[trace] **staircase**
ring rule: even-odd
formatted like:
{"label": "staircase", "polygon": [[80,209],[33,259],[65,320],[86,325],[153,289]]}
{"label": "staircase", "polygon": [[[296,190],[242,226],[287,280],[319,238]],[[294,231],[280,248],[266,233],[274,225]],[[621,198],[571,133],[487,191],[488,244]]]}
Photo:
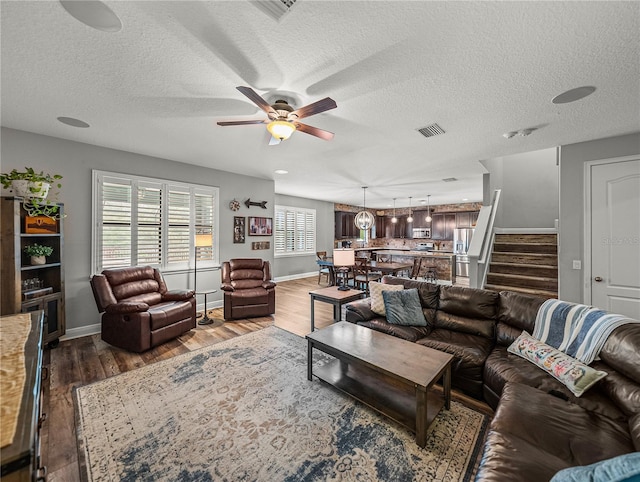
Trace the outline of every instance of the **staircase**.
{"label": "staircase", "polygon": [[496,234],[488,273],[485,288],[496,291],[508,290],[550,298],[557,298],[558,282],[557,234]]}

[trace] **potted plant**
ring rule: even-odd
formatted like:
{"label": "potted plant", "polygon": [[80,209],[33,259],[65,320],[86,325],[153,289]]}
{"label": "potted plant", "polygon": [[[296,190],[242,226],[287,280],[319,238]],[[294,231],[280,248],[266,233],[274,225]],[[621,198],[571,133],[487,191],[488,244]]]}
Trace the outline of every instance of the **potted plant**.
{"label": "potted plant", "polygon": [[46,256],[50,256],[53,252],[53,248],[49,246],[39,245],[41,244],[34,243],[33,245],[29,245],[25,246],[24,251],[30,258],[31,265],[42,265],[46,264]]}
{"label": "potted plant", "polygon": [[0,174],[0,182],[4,188],[9,189],[17,196],[25,199],[23,206],[30,216],[34,217],[42,215],[56,219],[60,218],[58,206],[52,201],[47,199],[51,187],[62,188],[59,180],[63,177],[58,174],[49,174],[42,171],[36,172],[32,167],[25,167],[25,171],[19,171],[15,169],[8,173],[4,173]]}

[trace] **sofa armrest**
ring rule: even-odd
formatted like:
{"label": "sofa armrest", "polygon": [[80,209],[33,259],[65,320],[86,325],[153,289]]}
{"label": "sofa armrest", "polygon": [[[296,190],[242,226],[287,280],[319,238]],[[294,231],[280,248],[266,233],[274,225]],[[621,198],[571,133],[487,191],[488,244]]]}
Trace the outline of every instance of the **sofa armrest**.
{"label": "sofa armrest", "polygon": [[184,301],[189,299],[194,296],[194,290],[173,290],[165,292],[162,296],[163,301]]}
{"label": "sofa armrest", "polygon": [[124,314],[131,313],[144,312],[149,310],[149,304],[142,302],[117,302],[119,303],[112,304],[106,307],[106,313],[113,314]]}
{"label": "sofa armrest", "polygon": [[371,310],[371,298],[366,298],[364,299],[358,300],[350,302],[344,305],[346,312],[346,321],[356,323],[366,321],[381,316]]}
{"label": "sofa armrest", "polygon": [[234,292],[235,290],[233,286],[229,283],[222,283],[221,286],[221,290],[227,292]]}
{"label": "sofa armrest", "polygon": [[276,287],[276,283],[272,281],[266,281],[262,283],[262,287],[266,289],[271,289]]}

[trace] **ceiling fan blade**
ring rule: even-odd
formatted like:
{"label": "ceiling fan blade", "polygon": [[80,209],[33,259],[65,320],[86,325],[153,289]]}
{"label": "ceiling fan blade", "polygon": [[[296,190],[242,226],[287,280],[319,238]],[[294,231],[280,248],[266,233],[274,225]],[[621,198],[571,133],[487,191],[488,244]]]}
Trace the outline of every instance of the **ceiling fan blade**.
{"label": "ceiling fan blade", "polygon": [[330,140],[334,138],[334,133],[324,130],[311,126],[302,123],[296,122],[295,125],[298,131],[300,131],[320,138],[326,140]]}
{"label": "ceiling fan blade", "polygon": [[253,102],[261,109],[268,114],[272,113],[277,116],[277,114],[270,104],[267,103],[260,95],[255,92],[252,88],[243,86],[235,87]]}
{"label": "ceiling fan blade", "polygon": [[264,120],[245,120],[243,121],[220,121],[216,123],[221,126],[243,125],[258,124],[263,124],[267,122]]}
{"label": "ceiling fan blade", "polygon": [[268,145],[270,146],[277,145],[281,143],[281,139],[278,139],[272,136],[271,135],[269,141]]}
{"label": "ceiling fan blade", "polygon": [[298,119],[300,119],[311,116],[338,107],[335,101],[329,97],[325,98],[311,104],[302,107],[290,113],[289,117],[296,115]]}

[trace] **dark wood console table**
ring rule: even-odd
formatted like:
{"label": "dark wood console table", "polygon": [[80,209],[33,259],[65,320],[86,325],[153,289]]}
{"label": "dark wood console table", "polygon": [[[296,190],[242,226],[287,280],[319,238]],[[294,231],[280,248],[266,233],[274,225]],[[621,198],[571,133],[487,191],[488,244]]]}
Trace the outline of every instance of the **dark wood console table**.
{"label": "dark wood console table", "polygon": [[[20,404],[15,435],[12,443],[0,449],[1,469],[2,482],[23,481],[31,481],[41,478],[46,479],[46,467],[40,467],[40,449],[39,430],[44,418],[41,412],[41,405],[40,401],[42,380],[47,378],[42,373],[43,343],[43,329],[44,311],[39,311],[30,312],[31,328],[24,349],[25,381]],[[2,330],[2,321],[7,320],[10,316],[2,316],[0,320],[0,330]]]}

